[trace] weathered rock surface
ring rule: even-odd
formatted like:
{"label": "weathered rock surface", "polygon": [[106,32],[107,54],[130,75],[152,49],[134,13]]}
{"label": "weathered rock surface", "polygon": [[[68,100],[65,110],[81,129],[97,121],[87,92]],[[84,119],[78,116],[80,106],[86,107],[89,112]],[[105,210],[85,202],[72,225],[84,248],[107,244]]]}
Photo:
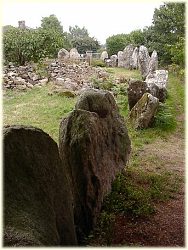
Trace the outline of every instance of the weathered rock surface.
{"label": "weathered rock surface", "polygon": [[74,215],[77,234],[80,243],[82,242],[85,236],[89,233],[96,221],[96,219],[99,213],[104,196],[110,191],[112,182],[118,172],[124,169],[130,153],[130,142],[124,121],[118,112],[118,108],[112,95],[107,91],[99,91],[91,89],[82,93],[75,107],[75,110],[70,113],[68,117],[63,119],[60,125],[60,134],[59,143],[60,157],[65,164],[70,178],[72,182],[71,184],[74,201]]}
{"label": "weathered rock surface", "polygon": [[155,97],[148,93],[145,93],[142,97],[131,110],[129,116],[130,121],[132,125],[135,129],[140,129],[147,128],[152,122],[155,114],[159,105],[159,99]]}
{"label": "weathered rock surface", "polygon": [[139,66],[143,80],[145,80],[145,79],[149,72],[149,67],[150,57],[148,51],[146,47],[142,45],[143,46],[140,46],[139,50],[139,54],[138,58],[139,62]]}
{"label": "weathered rock surface", "polygon": [[112,55],[110,58],[111,61],[110,66],[112,67],[116,67],[117,65],[118,58],[117,55]]}
{"label": "weathered rock surface", "polygon": [[124,52],[123,51],[119,51],[118,54],[118,67],[124,67],[125,63]]}
{"label": "weathered rock surface", "polygon": [[149,64],[148,74],[153,72],[157,70],[158,70],[158,58],[157,51],[154,50],[152,53]]}
{"label": "weathered rock surface", "polygon": [[3,87],[5,90],[8,89],[23,90],[27,90],[32,88],[37,84],[42,86],[48,82],[48,78],[47,78],[44,76],[40,76],[37,72],[36,68],[32,65],[20,66],[14,66],[11,62],[8,66],[4,66],[3,71]]}
{"label": "weathered rock surface", "polygon": [[69,57],[70,56],[68,51],[65,49],[63,48],[59,50],[58,55],[58,60],[61,61],[67,60]]}
{"label": "weathered rock surface", "polygon": [[101,55],[100,59],[104,61],[106,59],[108,59],[108,55],[107,51],[103,51],[101,54]]}
{"label": "weathered rock surface", "polygon": [[76,245],[77,243],[73,221],[72,197],[70,190],[70,183],[65,169],[59,157],[57,144],[45,133],[41,130],[33,127],[17,126],[5,127],[3,132],[4,136],[3,142],[4,158],[4,236],[4,246],[41,246]]}
{"label": "weathered rock surface", "polygon": [[80,55],[77,50],[76,48],[72,48],[70,51],[69,55],[70,57],[70,59],[75,60],[79,60],[80,59]]}
{"label": "weathered rock surface", "polygon": [[149,89],[150,89],[150,93],[159,99],[160,102],[164,102],[167,97],[167,91],[168,75],[168,71],[166,70],[156,70],[155,72],[149,73],[145,80]]}
{"label": "weathered rock surface", "polygon": [[140,99],[143,95],[144,93],[149,92],[149,89],[146,83],[146,82],[139,80],[130,79],[128,83],[127,94],[128,92],[128,97],[129,109],[131,110],[134,106]]}
{"label": "weathered rock surface", "polygon": [[130,66],[132,66],[129,68],[134,69],[138,69],[138,54],[139,50],[137,46],[134,50],[132,55],[131,58]]}
{"label": "weathered rock surface", "polygon": [[133,45],[131,44],[127,46],[126,46],[123,52],[124,54],[124,67],[127,69],[131,69],[131,60],[134,49]]}

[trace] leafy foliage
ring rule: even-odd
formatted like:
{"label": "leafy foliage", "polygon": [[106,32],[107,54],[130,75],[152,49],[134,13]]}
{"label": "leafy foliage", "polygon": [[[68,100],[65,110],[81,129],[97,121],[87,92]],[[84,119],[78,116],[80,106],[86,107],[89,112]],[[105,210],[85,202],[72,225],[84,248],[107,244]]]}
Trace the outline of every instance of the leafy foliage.
{"label": "leafy foliage", "polygon": [[41,26],[43,26],[36,29],[23,29],[12,27],[8,27],[4,32],[3,40],[4,50],[4,56],[5,62],[13,62],[20,65],[24,65],[27,61],[28,62],[32,61],[37,62],[42,58],[48,57],[51,58],[56,57],[58,50],[62,48],[64,43],[64,40],[62,32],[62,28],[60,24],[55,16],[51,15],[50,17],[43,18]]}
{"label": "leafy foliage", "polygon": [[76,48],[80,54],[82,54],[86,53],[87,50],[96,52],[99,47],[100,47],[99,43],[94,37],[90,37],[88,32],[86,28],[85,27],[81,28],[79,26],[75,25],[74,27],[69,26],[69,33],[67,33],[67,41],[68,39],[71,46],[72,47]]}

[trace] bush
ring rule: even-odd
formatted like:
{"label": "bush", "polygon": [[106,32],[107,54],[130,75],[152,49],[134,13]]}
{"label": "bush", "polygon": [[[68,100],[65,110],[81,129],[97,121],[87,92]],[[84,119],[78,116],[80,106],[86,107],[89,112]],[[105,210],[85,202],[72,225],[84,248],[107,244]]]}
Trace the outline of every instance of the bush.
{"label": "bush", "polygon": [[93,67],[106,67],[106,65],[102,60],[98,59],[92,59],[91,64]]}

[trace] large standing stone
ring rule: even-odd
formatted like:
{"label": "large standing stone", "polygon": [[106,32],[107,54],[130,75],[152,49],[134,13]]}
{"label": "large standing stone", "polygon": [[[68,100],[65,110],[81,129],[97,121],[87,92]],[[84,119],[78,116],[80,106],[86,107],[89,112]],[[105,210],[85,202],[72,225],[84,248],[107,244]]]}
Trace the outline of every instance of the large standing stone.
{"label": "large standing stone", "polygon": [[131,57],[131,61],[130,66],[131,64],[131,69],[138,69],[138,51],[139,53],[138,47],[136,47],[133,52],[132,56]]}
{"label": "large standing stone", "polygon": [[164,102],[167,97],[167,91],[168,75],[168,71],[166,70],[156,70],[155,72],[149,73],[145,80],[149,89],[150,89],[150,93],[156,97],[159,98],[159,101]]}
{"label": "large standing stone", "polygon": [[63,48],[59,50],[58,55],[58,60],[63,61],[63,60],[67,60],[69,57],[69,52],[65,49]]}
{"label": "large standing stone", "polygon": [[104,61],[106,60],[104,59],[108,59],[108,55],[107,51],[103,51],[101,54],[100,59]]}
{"label": "large standing stone", "polygon": [[124,169],[130,153],[130,142],[123,118],[119,115],[118,108],[112,95],[107,91],[99,91],[90,89],[82,93],[75,107],[75,110],[70,113],[68,117],[63,119],[60,125],[60,137],[59,142],[60,154],[62,161],[66,164],[67,170],[72,181],[72,190],[74,198],[74,215],[78,238],[81,243],[85,236],[89,233],[96,221],[97,216],[99,213],[104,196],[111,190],[111,184],[117,173]]}
{"label": "large standing stone", "polygon": [[124,67],[125,63],[124,52],[123,51],[119,51],[118,54],[118,67]]}
{"label": "large standing stone", "polygon": [[143,95],[145,93],[149,90],[147,86],[146,82],[139,80],[130,79],[128,83],[127,94],[128,92],[128,97],[129,109],[131,110],[134,106],[140,99]]}
{"label": "large standing stone", "polygon": [[140,46],[139,50],[139,54],[138,58],[139,62],[139,66],[143,80],[145,80],[145,79],[149,72],[149,67],[150,57],[148,51],[146,47],[142,45],[143,46]]}
{"label": "large standing stone", "polygon": [[148,93],[145,93],[142,97],[131,110],[129,116],[130,121],[132,125],[135,129],[140,129],[147,128],[152,122],[155,114],[159,105],[159,101],[158,98],[155,97]]}
{"label": "large standing stone", "polygon": [[117,65],[118,58],[117,55],[112,55],[110,58],[111,62],[110,66],[112,67],[116,67]]}
{"label": "large standing stone", "polygon": [[70,183],[65,169],[59,157],[57,144],[45,133],[41,130],[33,127],[17,126],[13,126],[4,128],[4,159],[4,246],[43,246],[76,245],[77,243],[73,221],[72,196],[70,190]]}
{"label": "large standing stone", "polygon": [[80,59],[80,55],[77,50],[76,48],[72,48],[70,51],[70,59],[75,60],[76,60]]}
{"label": "large standing stone", "polygon": [[148,72],[151,73],[157,70],[158,68],[158,56],[156,51],[154,50],[152,53],[149,64],[149,68]]}
{"label": "large standing stone", "polygon": [[125,57],[124,67],[127,69],[131,69],[131,60],[134,49],[133,45],[131,44],[127,46],[126,46],[123,52],[124,52],[124,59]]}

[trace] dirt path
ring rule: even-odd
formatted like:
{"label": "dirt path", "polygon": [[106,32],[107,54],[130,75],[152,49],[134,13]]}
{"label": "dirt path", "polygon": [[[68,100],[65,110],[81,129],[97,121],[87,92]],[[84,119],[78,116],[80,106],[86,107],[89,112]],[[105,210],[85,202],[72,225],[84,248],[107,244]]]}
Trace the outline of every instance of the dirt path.
{"label": "dirt path", "polygon": [[[135,218],[124,216],[117,216],[115,223],[114,234],[112,245],[120,245],[148,246],[173,247],[177,246],[184,247],[184,235],[185,229],[184,220],[185,222],[184,214],[185,210],[184,191],[184,184],[182,184],[181,191],[172,199],[167,202],[156,204],[156,213],[148,218]],[[173,171],[180,176],[184,177],[185,163],[185,150],[184,139],[181,132],[172,135],[166,140],[159,139],[152,144],[146,145],[144,147],[139,153],[140,158],[144,160],[141,163],[143,167],[147,168],[148,171],[160,171],[160,169],[165,169]],[[148,165],[144,163],[149,160],[150,164]]]}

